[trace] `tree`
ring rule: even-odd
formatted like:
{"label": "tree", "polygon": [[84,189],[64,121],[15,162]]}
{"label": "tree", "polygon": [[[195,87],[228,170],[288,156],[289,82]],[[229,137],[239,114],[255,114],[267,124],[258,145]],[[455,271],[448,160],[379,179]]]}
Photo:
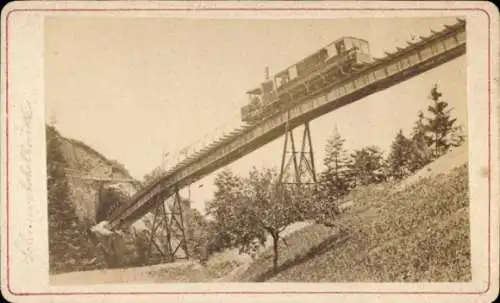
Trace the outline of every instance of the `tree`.
{"label": "tree", "polygon": [[413,141],[405,137],[402,130],[399,130],[391,146],[390,153],[387,160],[388,172],[390,176],[396,179],[401,179],[407,177],[412,171],[412,161],[414,152],[414,148]]}
{"label": "tree", "polygon": [[213,220],[207,220],[207,231],[208,235],[207,244],[207,255],[211,255],[216,252],[220,252],[227,248],[231,246],[227,243],[231,243],[231,238],[229,234],[220,232],[220,227],[217,221]]}
{"label": "tree", "polygon": [[236,175],[230,170],[226,168],[216,175],[214,182],[216,189],[213,199],[206,204],[206,213],[213,218],[212,228],[213,232],[212,239],[212,250],[219,251],[226,248],[235,246],[235,236],[230,232],[236,224],[237,219],[234,215],[234,205],[242,199],[243,179]]}
{"label": "tree", "polygon": [[207,220],[204,217],[197,209],[191,208],[186,213],[186,219],[189,223],[189,227],[187,231],[187,236],[189,255],[197,257],[203,263],[208,257],[209,252],[207,250],[208,243],[210,236],[210,232]]}
{"label": "tree", "polygon": [[109,160],[110,165],[111,167],[112,173],[124,174],[128,176],[130,175],[130,173],[123,164],[115,160]]}
{"label": "tree", "polygon": [[467,135],[464,132],[463,126],[461,125],[460,125],[452,128],[452,134],[450,141],[451,146],[450,149],[457,147],[463,144],[466,140]]}
{"label": "tree", "polygon": [[[279,240],[282,239],[282,233],[286,227],[290,224],[303,219],[308,211],[303,207],[310,203],[304,203],[303,196],[299,187],[290,188],[283,185],[279,182],[276,170],[266,169],[259,171],[253,167],[245,181],[245,185],[244,194],[245,198],[239,206],[236,213],[240,219],[239,222],[243,235],[248,234],[260,235],[264,232],[270,235],[273,241],[273,269],[277,272],[279,255]],[[252,241],[252,237],[242,237],[242,244],[248,244]]]}
{"label": "tree", "polygon": [[308,197],[313,197],[313,201],[307,202],[309,207],[305,207],[305,213],[309,212],[309,217],[314,219],[316,223],[323,224],[329,226],[333,225],[333,220],[340,212],[338,206],[338,199],[350,191],[352,184],[352,179],[350,175],[349,164],[350,159],[348,154],[344,147],[345,140],[340,135],[336,126],[332,137],[327,140],[323,162],[325,166],[325,170],[318,175],[318,182],[316,186],[312,188],[312,193],[304,188],[302,190],[303,196],[300,201],[308,201]]}
{"label": "tree", "polygon": [[386,178],[384,171],[384,163],[382,151],[378,147],[374,146],[369,146],[363,148],[359,150],[355,150],[351,155],[352,161],[349,166],[352,174],[356,181],[356,184],[362,185],[366,185],[374,183],[378,183],[384,181]]}
{"label": "tree", "polygon": [[436,84],[431,90],[430,97],[432,101],[432,104],[428,106],[428,112],[430,113],[430,117],[426,118],[427,122],[426,129],[425,127],[428,146],[432,146],[432,155],[434,159],[439,157],[448,151],[453,145],[460,144],[463,140],[459,139],[457,140],[458,133],[457,135],[458,128],[454,125],[457,119],[452,119],[450,114],[452,109],[447,110],[448,104],[447,102],[441,100],[442,94],[438,89]]}
{"label": "tree", "polygon": [[277,271],[279,254],[279,242],[282,238],[282,232],[288,225],[304,218],[304,206],[308,204],[301,200],[296,198],[301,190],[287,188],[279,184],[277,171],[268,169],[258,170],[254,167],[246,178],[240,178],[227,171],[223,172],[216,177],[216,183],[217,188],[214,199],[210,204],[208,208],[215,220],[219,235],[223,234],[229,238],[230,246],[237,247],[244,249],[250,247],[256,238],[264,244],[267,233],[273,240],[273,269]]}
{"label": "tree", "polygon": [[432,161],[432,153],[429,142],[428,138],[426,135],[427,129],[427,125],[424,123],[425,119],[423,112],[419,112],[417,121],[416,121],[412,131],[411,139],[412,143],[412,150],[411,159],[409,163],[409,169],[413,172],[423,167],[428,164]]}
{"label": "tree", "polygon": [[349,168],[349,157],[344,147],[345,140],[340,135],[336,127],[334,133],[334,134],[327,142],[326,146],[324,162],[326,169],[320,176],[320,184],[325,189],[324,193],[330,198],[334,198],[337,202],[339,198],[349,192],[350,187]]}

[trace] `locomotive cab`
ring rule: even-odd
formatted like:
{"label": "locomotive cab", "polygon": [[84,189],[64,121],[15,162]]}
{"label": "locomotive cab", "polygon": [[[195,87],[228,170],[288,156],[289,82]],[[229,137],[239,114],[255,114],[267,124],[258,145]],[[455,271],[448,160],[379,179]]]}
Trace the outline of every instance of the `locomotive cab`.
{"label": "locomotive cab", "polygon": [[267,80],[264,82],[259,87],[246,92],[249,98],[249,104],[245,106],[241,109],[241,113],[242,121],[249,123],[254,123],[262,118],[264,114],[264,109],[278,100],[275,89],[275,82],[272,80]]}
{"label": "locomotive cab", "polygon": [[261,84],[261,92],[262,92],[261,96],[261,100],[263,104],[263,106],[266,106],[274,102],[276,98],[275,89],[275,85],[274,81],[270,80],[267,80]]}
{"label": "locomotive cab", "polygon": [[255,107],[266,106],[274,101],[275,97],[275,83],[271,80],[261,83],[260,87],[254,89],[246,92],[249,97],[249,104],[251,104]]}
{"label": "locomotive cab", "polygon": [[247,91],[247,93],[249,100],[249,105],[251,105],[255,107],[261,106],[261,104],[262,92],[260,88],[257,88],[249,91]]}
{"label": "locomotive cab", "polygon": [[241,120],[250,124],[251,124],[258,120],[258,117],[262,107],[263,107],[262,100],[262,92],[261,88],[257,88],[246,92],[249,99],[249,103],[245,106],[241,108]]}

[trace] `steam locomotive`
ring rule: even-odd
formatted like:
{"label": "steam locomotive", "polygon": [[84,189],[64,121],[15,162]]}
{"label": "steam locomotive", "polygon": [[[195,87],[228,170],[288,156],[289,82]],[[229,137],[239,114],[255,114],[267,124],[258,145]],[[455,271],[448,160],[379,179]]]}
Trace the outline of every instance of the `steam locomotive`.
{"label": "steam locomotive", "polygon": [[253,124],[289,107],[302,97],[309,94],[322,87],[326,81],[334,81],[357,69],[362,67],[371,61],[368,42],[362,39],[351,37],[343,37],[331,43],[286,69],[276,74],[270,80],[266,69],[266,80],[260,84],[257,88],[247,91],[249,98],[249,104],[241,108],[241,120],[249,124]]}

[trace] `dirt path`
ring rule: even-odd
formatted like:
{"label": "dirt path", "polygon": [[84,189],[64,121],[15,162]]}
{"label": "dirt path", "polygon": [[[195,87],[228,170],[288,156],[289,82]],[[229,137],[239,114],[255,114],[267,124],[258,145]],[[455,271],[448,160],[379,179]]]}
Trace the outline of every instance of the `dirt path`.
{"label": "dirt path", "polygon": [[195,261],[180,261],[173,263],[148,266],[120,269],[114,269],[74,272],[50,276],[50,284],[55,285],[77,285],[100,284],[127,283],[143,283],[188,282],[206,282],[229,281],[238,272],[245,270],[249,266],[246,264],[234,264],[229,268],[225,267],[223,263],[215,264],[209,267],[204,267]]}
{"label": "dirt path", "polygon": [[146,267],[142,268],[138,267],[139,268],[115,269],[99,270],[76,272],[54,275],[50,275],[50,283],[54,285],[100,284],[113,283],[150,283],[155,282],[153,278],[149,276],[150,267]]}

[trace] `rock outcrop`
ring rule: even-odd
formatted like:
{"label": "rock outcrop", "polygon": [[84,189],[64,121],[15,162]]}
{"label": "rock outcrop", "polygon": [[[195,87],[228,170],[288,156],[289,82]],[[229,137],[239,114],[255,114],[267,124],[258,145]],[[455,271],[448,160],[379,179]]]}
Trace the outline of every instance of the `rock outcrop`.
{"label": "rock outcrop", "polygon": [[[110,267],[110,262],[106,257],[90,229],[105,219],[111,211],[121,204],[126,202],[137,189],[138,182],[127,182],[133,179],[121,163],[108,159],[92,148],[82,142],[64,137],[54,127],[46,126],[48,194],[50,270],[53,273]],[[124,266],[134,262],[137,254],[136,242],[133,235],[129,230],[119,234],[115,242],[120,248],[122,259],[114,262],[113,267]],[[145,229],[144,223],[140,221],[134,226],[139,229]],[[122,182],[109,182],[109,179],[122,180]]]}

